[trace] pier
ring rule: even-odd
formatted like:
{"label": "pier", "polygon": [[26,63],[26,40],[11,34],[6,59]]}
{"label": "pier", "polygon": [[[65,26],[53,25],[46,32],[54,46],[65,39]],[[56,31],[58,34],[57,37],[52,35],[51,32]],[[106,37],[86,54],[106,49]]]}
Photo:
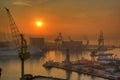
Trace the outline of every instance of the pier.
{"label": "pier", "polygon": [[57,78],[53,77],[43,76],[40,75],[34,76],[30,74],[26,74],[25,76],[24,74],[24,80],[66,80],[68,79]]}
{"label": "pier", "polygon": [[48,61],[47,63],[43,65],[44,67],[49,68],[56,68],[65,70],[75,72],[82,74],[86,74],[89,75],[103,78],[113,80],[115,79],[111,76],[107,75],[105,75],[97,72],[102,72],[102,70],[100,71],[99,69],[99,71],[96,69],[94,69],[90,67],[85,67],[84,65],[84,67],[80,65],[76,65],[78,66],[72,64],[66,65],[64,63],[52,62],[49,63]]}
{"label": "pier", "polygon": [[91,60],[83,59],[75,61],[70,61],[70,58],[69,51],[70,50],[66,49],[66,57],[64,61],[60,62],[56,62],[52,60],[47,61],[45,64],[43,64],[44,67],[49,68],[55,68],[62,69],[67,71],[76,72],[81,74],[85,74],[93,76],[100,77],[105,79],[114,80],[120,80],[120,78],[119,74],[120,68],[117,66],[120,66],[119,63],[119,59],[115,58],[114,59],[112,58],[108,58],[113,55],[109,54],[105,53],[107,54],[100,54],[96,56],[98,56],[100,60],[96,61],[94,60],[96,59]]}

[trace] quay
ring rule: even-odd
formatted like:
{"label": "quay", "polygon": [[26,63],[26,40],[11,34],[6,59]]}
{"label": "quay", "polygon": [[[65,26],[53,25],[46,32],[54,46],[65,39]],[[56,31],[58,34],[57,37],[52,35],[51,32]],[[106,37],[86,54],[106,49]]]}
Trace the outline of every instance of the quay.
{"label": "quay", "polygon": [[[97,69],[94,69],[90,67],[84,67],[86,66],[82,67],[81,65],[77,65],[77,66],[73,64],[67,64],[67,65],[63,63],[54,62],[50,61],[51,62],[46,62],[43,66],[47,68],[56,68],[65,70],[73,72],[76,72],[81,74],[85,74],[98,77],[105,78],[103,79],[115,80],[112,76],[106,75],[100,73],[99,74]],[[102,70],[101,71],[102,73]]]}
{"label": "quay", "polygon": [[66,79],[58,78],[46,76],[42,76],[40,75],[34,76],[31,74],[25,74],[24,76],[24,80],[68,80]]}

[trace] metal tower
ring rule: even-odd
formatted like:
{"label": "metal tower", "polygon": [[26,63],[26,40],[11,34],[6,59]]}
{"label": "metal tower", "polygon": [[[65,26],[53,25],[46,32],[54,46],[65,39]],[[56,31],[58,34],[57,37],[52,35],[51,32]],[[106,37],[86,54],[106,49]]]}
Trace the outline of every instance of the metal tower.
{"label": "metal tower", "polygon": [[99,36],[98,43],[98,48],[102,48],[103,50],[104,46],[104,41],[103,32],[101,31]]}

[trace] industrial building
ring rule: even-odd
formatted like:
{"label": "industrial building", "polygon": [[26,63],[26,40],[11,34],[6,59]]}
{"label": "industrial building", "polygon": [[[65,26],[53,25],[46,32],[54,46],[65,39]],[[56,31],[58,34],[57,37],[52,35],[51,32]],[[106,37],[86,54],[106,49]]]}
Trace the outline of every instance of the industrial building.
{"label": "industrial building", "polygon": [[45,45],[45,39],[41,37],[33,38],[32,36],[30,39],[30,45],[41,48],[42,47]]}

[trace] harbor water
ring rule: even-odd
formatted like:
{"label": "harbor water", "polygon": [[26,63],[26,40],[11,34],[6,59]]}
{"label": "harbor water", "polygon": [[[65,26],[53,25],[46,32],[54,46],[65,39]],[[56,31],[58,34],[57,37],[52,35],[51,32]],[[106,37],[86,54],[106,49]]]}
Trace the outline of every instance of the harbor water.
{"label": "harbor water", "polygon": [[[70,72],[63,70],[54,68],[50,69],[50,70],[43,67],[43,65],[46,61],[51,60],[59,62],[62,62],[65,58],[65,51],[50,51],[45,53],[44,52],[44,56],[31,56],[31,58],[25,61],[25,74],[31,74],[35,76],[35,75],[50,76],[60,78],[65,78],[63,79],[69,78],[71,80],[108,80],[106,79],[101,78],[88,75],[83,74],[79,74],[75,72]],[[2,74],[0,78],[0,80],[19,80],[21,76],[21,62],[18,56],[0,56],[0,66],[2,69]],[[70,60],[73,61],[81,59],[83,57],[89,59],[91,59],[90,54],[90,52],[84,51],[81,52],[77,51],[71,51],[70,54]],[[107,51],[111,53],[117,54],[120,59],[120,49],[118,48],[110,51]]]}

